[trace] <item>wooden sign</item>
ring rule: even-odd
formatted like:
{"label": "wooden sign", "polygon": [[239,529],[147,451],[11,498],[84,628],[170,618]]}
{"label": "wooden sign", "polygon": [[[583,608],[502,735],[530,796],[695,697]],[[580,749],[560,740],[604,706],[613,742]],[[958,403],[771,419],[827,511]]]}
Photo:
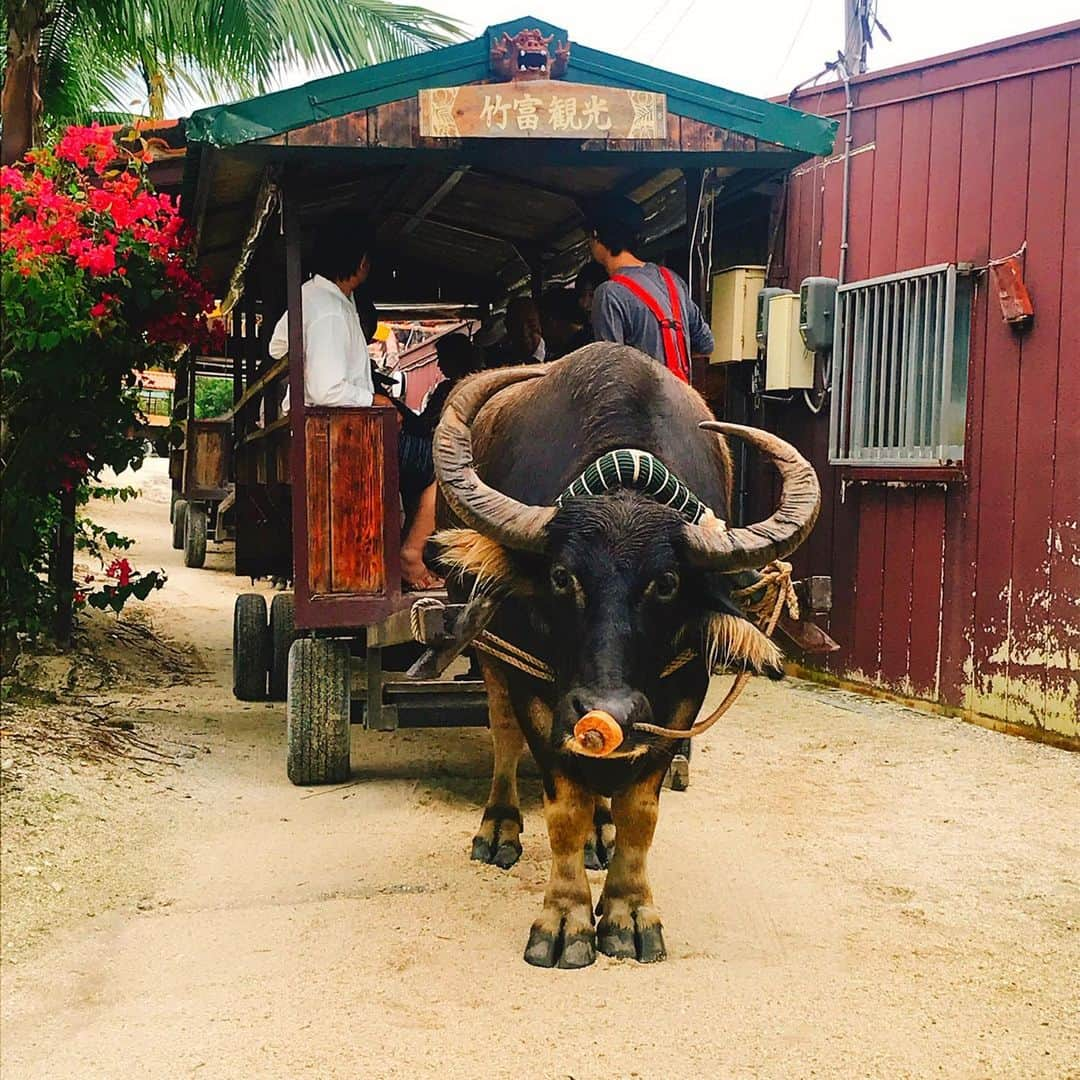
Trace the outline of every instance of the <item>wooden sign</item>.
{"label": "wooden sign", "polygon": [[440,138],[557,138],[660,140],[666,139],[666,95],[651,92],[550,81],[527,81],[419,90],[420,136]]}

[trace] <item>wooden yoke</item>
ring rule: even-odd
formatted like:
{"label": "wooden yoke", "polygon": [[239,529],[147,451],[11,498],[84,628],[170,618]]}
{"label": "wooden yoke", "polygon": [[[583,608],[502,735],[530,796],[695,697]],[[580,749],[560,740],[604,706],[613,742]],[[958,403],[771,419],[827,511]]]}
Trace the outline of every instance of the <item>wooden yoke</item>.
{"label": "wooden yoke", "polygon": [[299,209],[292,190],[286,187],[283,198],[289,339],[289,364],[294,585],[297,629],[355,630],[381,620],[403,606],[400,571],[400,511],[398,493],[397,413],[392,407],[354,408],[307,407],[304,402],[301,237]]}

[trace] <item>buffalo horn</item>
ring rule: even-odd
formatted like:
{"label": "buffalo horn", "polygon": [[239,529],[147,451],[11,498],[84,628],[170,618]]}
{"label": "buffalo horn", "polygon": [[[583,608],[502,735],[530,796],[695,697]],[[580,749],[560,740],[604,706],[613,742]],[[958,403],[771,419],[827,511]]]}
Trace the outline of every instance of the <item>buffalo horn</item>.
{"label": "buffalo horn", "polygon": [[484,535],[511,549],[538,552],[543,549],[546,526],[555,514],[555,507],[526,505],[483,483],[475,469],[470,426],[485,403],[502,389],[530,379],[546,375],[549,370],[544,364],[497,369],[472,376],[454,390],[447,402],[433,439],[433,457],[436,476],[445,499],[458,518]]}
{"label": "buffalo horn", "polygon": [[692,559],[700,566],[716,571],[729,572],[761,568],[776,559],[783,559],[800,545],[812,529],[820,508],[820,486],[813,467],[793,446],[775,435],[760,429],[715,421],[705,421],[698,426],[727,435],[738,436],[769,457],[781,475],[782,489],[779,506],[769,518],[752,525],[725,530],[687,524],[686,531]]}

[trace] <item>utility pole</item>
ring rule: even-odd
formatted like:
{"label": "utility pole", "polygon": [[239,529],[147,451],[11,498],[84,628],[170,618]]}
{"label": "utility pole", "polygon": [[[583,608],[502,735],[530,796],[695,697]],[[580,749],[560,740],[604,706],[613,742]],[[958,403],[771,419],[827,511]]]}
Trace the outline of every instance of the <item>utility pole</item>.
{"label": "utility pole", "polygon": [[844,61],[847,72],[851,77],[867,71],[867,53],[869,28],[871,16],[869,12],[870,0],[844,0],[845,33],[844,54]]}

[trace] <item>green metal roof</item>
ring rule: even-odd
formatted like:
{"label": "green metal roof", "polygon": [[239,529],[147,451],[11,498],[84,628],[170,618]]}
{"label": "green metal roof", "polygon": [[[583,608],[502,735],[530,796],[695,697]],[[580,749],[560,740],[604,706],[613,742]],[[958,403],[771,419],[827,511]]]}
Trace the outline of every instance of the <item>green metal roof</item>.
{"label": "green metal roof", "polygon": [[[560,41],[570,40],[566,30],[529,16],[488,28],[483,36],[463,43],[309,82],[302,86],[195,112],[186,122],[187,142],[223,148],[267,138],[313,123],[415,95],[419,89],[481,81],[489,77],[490,42],[506,32],[512,36],[522,29],[536,27]],[[667,95],[668,110],[677,114],[812,156],[831,153],[837,123],[832,121],[586,47],[574,41],[565,78],[572,82],[650,90]]]}

